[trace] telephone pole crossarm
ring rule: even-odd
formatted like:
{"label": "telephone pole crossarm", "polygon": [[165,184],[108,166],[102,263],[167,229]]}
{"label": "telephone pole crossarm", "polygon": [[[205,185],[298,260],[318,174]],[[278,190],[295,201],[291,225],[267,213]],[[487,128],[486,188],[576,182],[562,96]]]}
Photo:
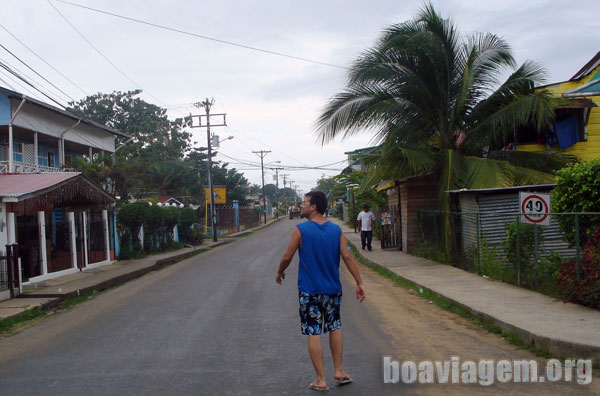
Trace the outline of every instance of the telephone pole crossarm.
{"label": "telephone pole crossarm", "polygon": [[[207,97],[205,101],[194,103],[195,107],[199,108],[203,107],[206,113],[205,115],[191,115],[192,123],[192,128],[201,128],[206,127],[207,131],[207,174],[209,193],[211,223],[212,227],[213,241],[217,242],[216,218],[216,214],[212,181],[212,146],[211,144],[212,138],[210,130],[211,124],[211,118],[210,109],[214,103],[214,99],[209,100]],[[211,116],[222,116],[224,120],[220,123],[213,123],[212,126],[226,126],[226,114],[222,113],[218,114],[214,114]],[[193,124],[193,119],[195,118],[199,119],[199,125],[195,126]],[[205,125],[202,124],[203,116],[205,120]]]}

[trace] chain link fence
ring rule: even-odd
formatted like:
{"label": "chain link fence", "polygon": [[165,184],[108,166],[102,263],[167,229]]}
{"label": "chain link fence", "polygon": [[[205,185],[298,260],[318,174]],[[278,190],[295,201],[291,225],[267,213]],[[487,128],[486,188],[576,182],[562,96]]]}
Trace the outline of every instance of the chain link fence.
{"label": "chain link fence", "polygon": [[[549,213],[543,224],[531,224],[525,213],[473,212],[450,212],[435,210],[419,210],[417,216],[419,244],[415,254],[462,268],[480,275],[536,290],[551,295],[558,295],[557,285],[562,265],[571,264],[574,280],[579,284],[584,277],[586,261],[590,256],[596,242],[592,240],[593,233],[600,227],[600,213]],[[538,217],[533,220],[542,223]]]}

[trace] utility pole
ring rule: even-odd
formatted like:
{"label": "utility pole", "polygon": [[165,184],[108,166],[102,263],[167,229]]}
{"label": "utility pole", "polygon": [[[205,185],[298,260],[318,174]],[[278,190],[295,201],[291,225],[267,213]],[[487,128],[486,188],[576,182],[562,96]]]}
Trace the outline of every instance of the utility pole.
{"label": "utility pole", "polygon": [[266,215],[266,198],[264,186],[264,158],[270,151],[261,150],[259,151],[254,151],[252,152],[260,156],[261,162],[262,185],[263,203],[264,215],[263,213],[264,220],[264,224],[268,223],[267,222]]}
{"label": "utility pole", "polygon": [[[205,116],[206,124],[202,126],[202,115],[192,116],[192,128],[197,127],[207,127],[207,152],[208,156],[207,161],[207,174],[210,199],[210,214],[213,237],[213,241],[217,242],[216,219],[216,214],[214,202],[214,198],[212,180],[212,148],[211,144],[212,138],[210,131],[210,109],[214,103],[214,99],[209,100],[207,97],[205,101],[194,103],[194,106],[198,108],[204,108],[206,113]],[[221,124],[213,124],[213,126],[226,126],[226,114],[223,113],[219,114],[213,114],[213,116],[223,116],[223,120]],[[198,117],[199,121],[199,125],[195,126],[193,124],[193,117]]]}
{"label": "utility pole", "polygon": [[284,189],[286,188],[286,183],[287,177],[290,175],[286,174],[282,174],[283,179]]}
{"label": "utility pole", "polygon": [[271,169],[274,170],[276,174],[276,217],[278,220],[278,198],[279,190],[278,177],[278,173],[279,171],[285,169],[283,168],[276,168],[278,167]]}

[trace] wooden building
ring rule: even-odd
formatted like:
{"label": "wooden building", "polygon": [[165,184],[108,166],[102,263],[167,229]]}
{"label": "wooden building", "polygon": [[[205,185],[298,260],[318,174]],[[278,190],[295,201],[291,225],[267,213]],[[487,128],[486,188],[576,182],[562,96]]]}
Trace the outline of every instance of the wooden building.
{"label": "wooden building", "polygon": [[555,109],[556,117],[555,122],[542,136],[536,131],[525,128],[517,133],[515,137],[515,149],[525,151],[537,151],[550,150],[564,154],[576,156],[580,161],[588,161],[595,158],[600,157],[600,106],[600,55],[599,51],[594,57],[567,81],[549,84],[538,88],[549,90],[556,98],[564,98],[565,102]]}
{"label": "wooden building", "polygon": [[419,241],[417,214],[418,210],[423,209],[430,209],[438,207],[440,203],[439,194],[439,188],[436,177],[432,175],[426,175],[424,176],[414,177],[398,180],[383,182],[378,186],[377,191],[386,191],[388,199],[388,205],[384,210],[391,214],[392,223],[389,227],[390,234],[388,237],[389,243],[384,243],[384,248],[397,248],[405,252],[410,253],[418,245]]}

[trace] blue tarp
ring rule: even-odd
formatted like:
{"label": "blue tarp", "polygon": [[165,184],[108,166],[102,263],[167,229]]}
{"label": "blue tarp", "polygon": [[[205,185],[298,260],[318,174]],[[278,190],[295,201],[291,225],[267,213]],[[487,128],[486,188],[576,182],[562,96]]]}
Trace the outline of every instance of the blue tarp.
{"label": "blue tarp", "polygon": [[574,114],[561,121],[555,122],[555,129],[559,147],[562,149],[568,148],[578,142],[578,138],[577,123],[576,117]]}

